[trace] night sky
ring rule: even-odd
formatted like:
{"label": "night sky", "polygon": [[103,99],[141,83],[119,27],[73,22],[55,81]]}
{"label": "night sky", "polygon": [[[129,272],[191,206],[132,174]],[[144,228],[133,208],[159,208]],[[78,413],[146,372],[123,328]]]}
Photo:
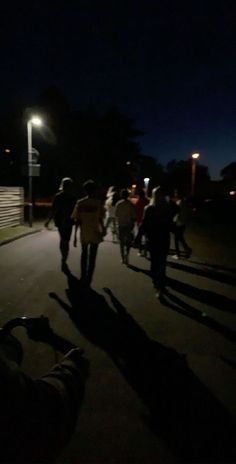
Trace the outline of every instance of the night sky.
{"label": "night sky", "polygon": [[28,105],[48,86],[55,85],[62,89],[74,109],[83,109],[92,103],[101,112],[111,105],[117,105],[128,115],[134,119],[136,127],[146,133],[140,140],[143,153],[154,157],[163,164],[174,158],[186,159],[195,151],[200,151],[202,164],[208,165],[212,179],[218,179],[220,169],[236,159],[236,56],[236,1],[191,1],[185,2],[164,0],[160,2],[148,0],[140,1],[59,1],[50,3],[42,1],[19,2],[17,7],[10,1],[0,8],[1,60],[1,113],[18,101]]}

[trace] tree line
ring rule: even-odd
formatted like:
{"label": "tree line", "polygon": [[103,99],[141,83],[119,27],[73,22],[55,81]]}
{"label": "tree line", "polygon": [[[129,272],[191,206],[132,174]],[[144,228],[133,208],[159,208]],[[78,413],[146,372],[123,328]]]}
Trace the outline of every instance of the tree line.
{"label": "tree line", "polygon": [[[112,184],[121,187],[135,184],[141,187],[145,177],[150,177],[150,188],[158,184],[163,184],[170,193],[177,189],[180,194],[188,195],[191,190],[191,159],[182,161],[172,160],[164,166],[152,157],[142,153],[138,139],[144,134],[135,127],[135,122],[124,114],[116,107],[110,107],[101,114],[91,105],[85,110],[73,110],[66,100],[63,94],[56,88],[49,88],[43,92],[37,100],[31,106],[26,109],[22,105],[18,104],[15,109],[1,117],[0,122],[0,185],[24,185],[27,189],[27,140],[26,125],[27,121],[33,113],[39,113],[44,121],[43,127],[33,131],[33,146],[40,152],[41,175],[34,178],[34,189],[37,194],[43,196],[50,195],[55,192],[62,177],[69,176],[73,178],[77,185],[81,185],[87,178],[92,178],[105,188]],[[210,178],[207,167],[198,163],[196,173],[196,192],[200,195],[205,195],[209,188]],[[229,178],[229,170],[225,168],[222,175]]]}

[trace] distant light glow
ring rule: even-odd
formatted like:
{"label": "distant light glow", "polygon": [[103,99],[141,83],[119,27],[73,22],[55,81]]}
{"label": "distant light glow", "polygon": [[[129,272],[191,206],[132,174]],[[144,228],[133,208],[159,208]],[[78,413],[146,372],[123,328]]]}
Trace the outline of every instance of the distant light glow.
{"label": "distant light glow", "polygon": [[233,190],[229,192],[229,195],[234,196],[236,193],[236,191],[233,191]]}
{"label": "distant light glow", "polygon": [[136,184],[133,184],[132,187],[133,189],[136,188]]}
{"label": "distant light glow", "polygon": [[10,153],[12,151],[9,149],[5,149],[5,153]]}
{"label": "distant light glow", "polygon": [[36,116],[35,116],[33,117],[32,117],[30,121],[33,125],[37,126],[41,126],[42,124],[42,119]]}
{"label": "distant light glow", "polygon": [[144,177],[144,182],[147,183],[149,182],[150,178],[146,177],[145,179]]}
{"label": "distant light glow", "polygon": [[131,163],[132,162],[128,161],[127,160],[126,165],[130,165]]}
{"label": "distant light glow", "polygon": [[193,160],[194,159],[198,159],[200,155],[199,153],[195,153],[193,154],[192,155]]}

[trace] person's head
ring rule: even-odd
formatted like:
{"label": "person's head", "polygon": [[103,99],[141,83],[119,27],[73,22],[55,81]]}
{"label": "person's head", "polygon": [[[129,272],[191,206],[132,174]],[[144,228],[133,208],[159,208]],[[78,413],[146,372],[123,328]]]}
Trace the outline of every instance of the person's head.
{"label": "person's head", "polygon": [[83,185],[84,190],[86,194],[90,197],[91,197],[95,196],[97,189],[97,187],[94,181],[93,180],[90,180],[86,181]]}
{"label": "person's head", "polygon": [[151,205],[156,206],[159,204],[166,202],[165,192],[164,191],[161,186],[156,186],[152,191],[152,195],[150,203]]}
{"label": "person's head", "polygon": [[121,192],[121,199],[126,200],[128,199],[129,195],[129,193],[127,189],[122,189]]}
{"label": "person's head", "polygon": [[65,192],[71,192],[73,188],[73,180],[71,178],[67,177],[66,177],[62,179],[59,190]]}

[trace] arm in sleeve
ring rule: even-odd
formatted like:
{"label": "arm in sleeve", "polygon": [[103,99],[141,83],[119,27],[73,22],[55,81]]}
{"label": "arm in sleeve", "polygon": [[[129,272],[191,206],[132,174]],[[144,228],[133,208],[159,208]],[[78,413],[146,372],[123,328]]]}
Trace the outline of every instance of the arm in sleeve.
{"label": "arm in sleeve", "polygon": [[79,206],[78,202],[77,202],[73,210],[71,215],[71,219],[74,220],[75,224],[79,225],[80,221],[80,215]]}

